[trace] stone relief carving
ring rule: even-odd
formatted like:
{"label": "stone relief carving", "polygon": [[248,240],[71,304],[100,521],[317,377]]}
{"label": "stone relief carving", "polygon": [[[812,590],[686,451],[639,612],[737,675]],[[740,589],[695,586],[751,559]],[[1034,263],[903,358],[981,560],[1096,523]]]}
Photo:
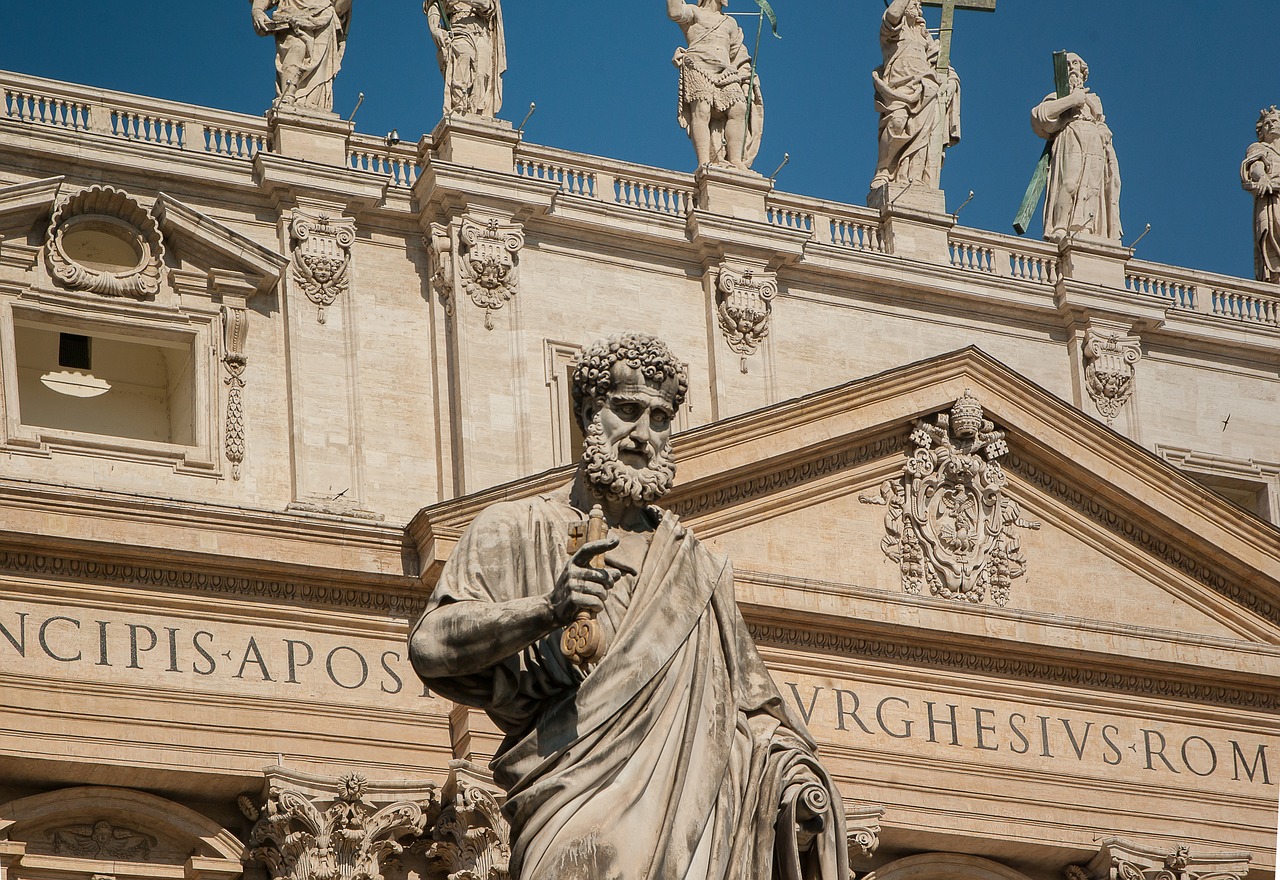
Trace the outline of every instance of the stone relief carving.
{"label": "stone relief carving", "polygon": [[1280,110],[1274,105],[1260,113],[1256,128],[1258,141],[1249,146],[1240,169],[1242,187],[1254,195],[1254,230],[1255,276],[1259,281],[1280,284]]}
{"label": "stone relief carving", "polygon": [[1050,142],[1051,152],[1044,216],[1044,237],[1052,242],[1083,233],[1115,241],[1123,239],[1119,206],[1121,182],[1111,132],[1106,123],[1100,98],[1084,86],[1089,78],[1089,67],[1079,55],[1067,53],[1070,92],[1060,99],[1055,92],[1046,97],[1031,113],[1032,128],[1038,136]]}
{"label": "stone relief carving", "polygon": [[164,243],[154,216],[126,193],[113,187],[95,185],[63,201],[53,213],[48,230],[45,260],[47,269],[56,281],[69,289],[85,291],[111,297],[130,297],[141,300],[156,296],[159,290],[165,255]]}
{"label": "stone relief carving", "polygon": [[499,0],[425,0],[424,9],[432,36],[437,48],[437,61],[444,79],[444,114],[470,115],[493,119],[502,106],[503,75],[507,68],[507,62],[502,12]]}
{"label": "stone relief carving", "polygon": [[718,269],[715,295],[719,324],[729,346],[734,352],[744,355],[752,355],[769,333],[772,303],[778,291],[776,273],[747,269],[742,272],[725,264]]}
{"label": "stone relief carving", "polygon": [[1086,865],[1069,865],[1063,871],[1067,880],[1239,880],[1248,873],[1253,854],[1243,852],[1193,853],[1189,844],[1181,843],[1172,850],[1141,845],[1116,837],[1103,839],[1099,853]]}
{"label": "stone relief carving", "polygon": [[432,282],[448,314],[452,316],[459,291],[465,292],[474,304],[485,311],[485,327],[491,331],[494,327],[492,314],[501,308],[517,294],[519,286],[519,256],[525,242],[522,225],[488,217],[465,216],[446,227],[439,224],[432,225],[428,243],[432,261]]}
{"label": "stone relief carving", "polygon": [[350,288],[351,248],[355,239],[355,222],[349,218],[334,218],[325,214],[312,215],[297,209],[290,224],[290,232],[293,250],[293,278],[310,300],[318,306],[318,321],[325,324],[325,309]]}
{"label": "stone relief carving", "polygon": [[73,825],[53,829],[47,832],[54,853],[99,859],[149,860],[152,850],[157,844],[157,839],[151,835],[121,826],[115,825],[106,820],[98,820],[91,824]]}
{"label": "stone relief carving", "polygon": [[338,779],[338,789],[329,806],[322,808],[316,800],[297,790],[272,782],[264,809],[253,811],[258,817],[249,838],[245,861],[262,860],[275,880],[383,880],[382,863],[385,858],[403,852],[402,839],[419,837],[425,828],[432,802],[397,801],[375,810],[365,799],[367,780],[358,774],[349,774]]}
{"label": "stone relief carving", "polygon": [[1091,329],[1087,331],[1083,349],[1086,389],[1100,412],[1109,423],[1113,421],[1133,394],[1135,382],[1135,365],[1141,358],[1141,341],[1139,337],[1100,333]]}
{"label": "stone relief carving", "polygon": [[261,809],[246,795],[237,800],[241,811],[254,823],[244,861],[263,861],[275,880],[383,880],[387,874],[397,877],[419,875],[425,880],[509,880],[510,832],[494,790],[467,761],[453,761],[443,789],[430,782],[407,789],[402,783],[392,784],[401,790],[398,796],[354,773],[335,778],[309,776],[295,779],[296,787],[279,767],[268,771],[268,797]]}
{"label": "stone relief carving", "polygon": [[[259,36],[273,36],[276,42],[277,95],[274,106],[327,115],[333,112],[333,84],[341,67],[350,24],[352,0],[252,0],[252,21]],[[274,17],[267,15],[274,8]]]}
{"label": "stone relief carving", "polygon": [[749,171],[760,148],[764,119],[764,104],[758,76],[754,76],[752,60],[744,41],[744,34],[737,22],[723,11],[724,1],[686,3],[681,0],[667,0],[667,15],[681,27],[689,47],[677,48],[672,61],[679,71],[678,102],[678,120],[694,145],[698,167],[714,165]]}
{"label": "stone relief carving", "polygon": [[246,449],[245,427],[242,392],[246,385],[243,376],[248,360],[244,350],[248,327],[247,310],[236,308],[224,307],[224,347],[223,364],[227,373],[224,382],[228,387],[225,433],[225,455],[232,468],[233,480],[239,480]]}
{"label": "stone relief carving", "polygon": [[888,506],[882,551],[900,566],[904,591],[920,595],[926,586],[931,595],[980,604],[988,593],[997,605],[1007,604],[1012,581],[1023,574],[1026,566],[1016,529],[1039,529],[1040,523],[1021,518],[1018,504],[1004,493],[1008,479],[997,460],[1009,452],[1003,433],[985,418],[981,405],[967,390],[947,413],[937,415],[934,423],[919,419],[909,439],[914,446],[900,478],[883,482],[879,497],[860,495],[861,502]]}
{"label": "stone relief carving", "polygon": [[880,844],[879,834],[881,830],[880,821],[885,812],[885,808],[880,806],[855,806],[846,809],[848,848],[851,861],[858,857],[869,858],[874,855]]}

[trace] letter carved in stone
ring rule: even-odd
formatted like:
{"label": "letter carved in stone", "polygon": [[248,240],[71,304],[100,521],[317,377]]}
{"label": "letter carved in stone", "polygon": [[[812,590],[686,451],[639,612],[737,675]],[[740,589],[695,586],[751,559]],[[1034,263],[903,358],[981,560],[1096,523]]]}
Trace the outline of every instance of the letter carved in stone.
{"label": "letter carved in stone", "polygon": [[1024,574],[1026,563],[1015,528],[1039,529],[1040,523],[1022,519],[1017,503],[1006,495],[1007,477],[997,460],[1009,452],[1003,433],[987,420],[977,400],[967,391],[947,413],[937,415],[933,423],[919,419],[909,439],[914,447],[900,477],[882,484],[879,497],[859,496],[862,502],[888,506],[885,522],[887,535],[881,545],[886,555],[900,565],[904,591],[919,595],[927,586],[931,595],[980,603],[989,592],[996,605],[1007,604],[1012,580]]}
{"label": "letter carved in stone", "polygon": [[778,291],[776,274],[750,269],[741,271],[723,265],[718,271],[716,287],[716,301],[719,324],[729,346],[734,352],[744,355],[752,355],[768,335],[773,301]]}
{"label": "letter carved in stone", "polygon": [[246,449],[245,427],[242,394],[245,384],[243,374],[247,364],[245,345],[248,328],[247,310],[239,308],[224,307],[224,349],[223,364],[227,374],[224,382],[228,387],[225,433],[225,456],[232,466],[233,480],[239,480]]}
{"label": "letter carved in stone", "polygon": [[319,805],[329,798],[312,796],[272,780],[265,806],[259,813],[250,835],[246,860],[262,860],[275,880],[383,880],[383,861],[404,852],[405,844],[421,836],[437,805],[433,794],[424,802],[400,800],[376,809],[365,797],[367,781],[356,773],[340,778],[337,793],[327,808]]}
{"label": "letter carved in stone", "polygon": [[1135,378],[1135,365],[1141,358],[1140,337],[1114,334],[1107,335],[1088,330],[1084,346],[1085,382],[1087,391],[1101,413],[1108,422],[1113,421],[1133,394]]}
{"label": "letter carved in stone", "polygon": [[456,270],[461,287],[476,305],[486,311],[485,322],[487,329],[493,329],[492,312],[500,309],[515,296],[518,290],[519,254],[524,244],[524,234],[521,226],[492,219],[481,221],[465,216],[460,224],[454,249]]}
{"label": "letter carved in stone", "polygon": [[301,211],[295,211],[290,227],[293,250],[293,278],[308,298],[319,307],[318,316],[319,323],[325,323],[325,308],[332,305],[340,295],[349,289],[351,249],[355,239],[355,222],[349,218],[333,218],[325,214],[313,216]]}
{"label": "letter carved in stone", "polygon": [[117,825],[105,820],[99,820],[90,824],[74,825],[53,829],[47,832],[54,854],[64,854],[103,860],[119,859],[149,861],[152,849],[158,844],[155,837]]}

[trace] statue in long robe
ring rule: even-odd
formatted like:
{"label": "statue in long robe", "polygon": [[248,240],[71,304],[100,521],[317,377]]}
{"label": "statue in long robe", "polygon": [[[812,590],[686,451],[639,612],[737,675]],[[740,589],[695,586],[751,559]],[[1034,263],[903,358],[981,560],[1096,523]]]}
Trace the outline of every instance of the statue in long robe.
{"label": "statue in long robe", "polygon": [[[460,703],[483,708],[507,735],[490,767],[509,796],[504,808],[512,829],[512,875],[520,880],[631,878],[848,880],[845,828],[840,793],[818,761],[805,726],[787,709],[756,650],[735,602],[731,567],[706,549],[675,517],[652,506],[674,479],[669,444],[672,417],[687,388],[684,367],[654,338],[636,334],[613,338],[586,349],[575,370],[575,410],[587,438],[583,462],[572,485],[544,496],[496,504],[479,514],[458,542],[409,641],[414,667],[433,690]],[[566,657],[561,634],[579,611],[592,615],[607,651],[580,667]],[[569,551],[565,541],[596,506],[609,534]]]}
{"label": "statue in long robe", "polygon": [[[277,47],[277,95],[274,106],[312,112],[330,113],[334,110],[333,84],[341,67],[350,21],[352,0],[252,0],[252,16],[255,29],[261,36],[274,35]],[[267,15],[274,8],[274,16]]]}
{"label": "statue in long robe", "polygon": [[502,109],[503,77],[507,68],[505,38],[500,0],[426,0],[424,7],[430,31],[437,48],[437,61],[444,80],[444,115],[467,115],[492,118]]}
{"label": "statue in long robe", "polygon": [[1254,224],[1255,272],[1257,280],[1280,284],[1280,110],[1273,106],[1261,113],[1257,126],[1258,141],[1249,146],[1240,170],[1243,187],[1254,195]]}
{"label": "statue in long robe", "polygon": [[1038,136],[1051,142],[1050,170],[1047,185],[1044,219],[1044,238],[1054,241],[1081,233],[1115,241],[1123,239],[1119,203],[1121,183],[1111,130],[1106,124],[1101,100],[1085,87],[1090,71],[1080,55],[1067,53],[1070,91],[1063,99],[1052,93],[1031,111],[1032,128]]}
{"label": "statue in long robe", "polygon": [[[880,35],[883,63],[872,74],[875,91],[875,108],[880,117],[877,166],[871,185],[872,191],[889,183],[906,185],[911,182],[933,188],[940,186],[933,170],[941,166],[941,156],[933,163],[931,153],[940,144],[944,149],[960,142],[959,80],[953,68],[945,80],[940,77],[936,66],[941,47],[927,29],[919,0],[893,0],[883,14]],[[941,141],[934,138],[938,126],[946,126]]]}
{"label": "statue in long robe", "polygon": [[672,61],[679,71],[678,102],[678,121],[693,142],[698,166],[716,165],[749,171],[759,151],[764,123],[764,105],[758,77],[753,77],[752,60],[745,44],[743,31],[734,19],[722,11],[728,0],[700,0],[696,4],[675,0],[667,0],[668,16],[681,27],[688,45],[677,49]]}

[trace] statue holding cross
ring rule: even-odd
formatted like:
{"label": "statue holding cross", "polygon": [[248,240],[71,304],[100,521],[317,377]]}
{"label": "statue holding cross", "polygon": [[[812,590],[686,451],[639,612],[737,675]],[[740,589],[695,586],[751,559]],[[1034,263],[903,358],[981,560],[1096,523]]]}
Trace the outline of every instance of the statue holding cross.
{"label": "statue holding cross", "polygon": [[[938,189],[943,150],[960,142],[959,81],[950,64],[950,48],[955,9],[994,11],[996,0],[893,0],[887,4],[880,31],[883,65],[872,73],[876,107],[880,116],[878,161],[871,187],[874,191],[891,183],[905,185],[912,183]],[[927,29],[921,8],[925,5],[943,7],[941,38],[936,40]]]}

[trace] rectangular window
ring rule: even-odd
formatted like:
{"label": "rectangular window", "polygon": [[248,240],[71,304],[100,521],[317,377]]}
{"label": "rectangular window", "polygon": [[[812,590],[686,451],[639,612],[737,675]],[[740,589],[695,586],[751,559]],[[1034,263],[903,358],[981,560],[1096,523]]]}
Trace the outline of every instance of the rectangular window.
{"label": "rectangular window", "polygon": [[90,338],[83,335],[67,333],[59,333],[59,340],[58,364],[62,367],[77,370],[91,370],[91,353]]}

